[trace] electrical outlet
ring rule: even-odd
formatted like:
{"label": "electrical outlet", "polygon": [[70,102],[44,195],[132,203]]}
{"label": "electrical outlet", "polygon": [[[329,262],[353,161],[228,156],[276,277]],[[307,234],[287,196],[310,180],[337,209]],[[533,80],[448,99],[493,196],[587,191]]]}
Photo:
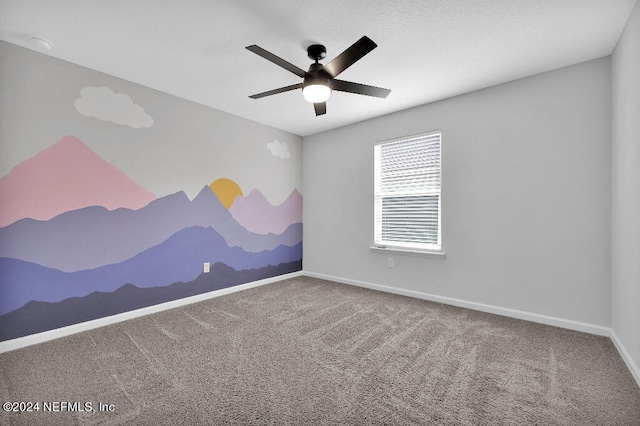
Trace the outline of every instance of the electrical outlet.
{"label": "electrical outlet", "polygon": [[393,268],[394,267],[394,263],[393,258],[388,258],[387,260],[387,264],[389,268]]}
{"label": "electrical outlet", "polygon": [[210,264],[209,262],[205,262],[204,264],[203,262],[203,273],[209,273],[210,271]]}

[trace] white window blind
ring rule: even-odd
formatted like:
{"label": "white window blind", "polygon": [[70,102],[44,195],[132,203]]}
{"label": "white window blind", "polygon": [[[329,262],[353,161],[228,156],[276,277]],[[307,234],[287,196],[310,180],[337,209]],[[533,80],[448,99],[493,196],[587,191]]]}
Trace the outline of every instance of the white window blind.
{"label": "white window blind", "polygon": [[431,132],[423,134],[379,143],[374,146],[375,216],[374,242],[376,246],[424,250],[441,250],[440,208],[441,188],[441,132]]}

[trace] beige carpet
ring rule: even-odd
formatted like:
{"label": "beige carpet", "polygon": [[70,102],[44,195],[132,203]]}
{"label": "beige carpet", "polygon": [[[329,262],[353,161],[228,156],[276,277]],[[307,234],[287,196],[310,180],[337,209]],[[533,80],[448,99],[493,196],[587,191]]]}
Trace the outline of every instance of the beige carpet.
{"label": "beige carpet", "polygon": [[[40,402],[40,412],[0,413],[1,425],[110,424],[162,425],[282,424],[513,425],[640,425],[640,390],[609,339],[605,338],[304,277],[292,279],[128,321],[0,355],[0,400]],[[42,412],[43,402],[90,402],[95,412]],[[114,411],[98,412],[99,403],[112,404]]]}

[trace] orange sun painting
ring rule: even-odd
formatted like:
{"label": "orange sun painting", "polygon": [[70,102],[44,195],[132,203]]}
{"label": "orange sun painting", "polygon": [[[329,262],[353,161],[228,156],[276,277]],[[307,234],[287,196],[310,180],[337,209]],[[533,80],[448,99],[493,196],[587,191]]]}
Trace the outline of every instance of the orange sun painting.
{"label": "orange sun painting", "polygon": [[215,193],[221,203],[225,208],[230,209],[234,202],[237,196],[243,196],[241,188],[233,180],[226,178],[221,178],[216,180],[209,185],[210,189]]}

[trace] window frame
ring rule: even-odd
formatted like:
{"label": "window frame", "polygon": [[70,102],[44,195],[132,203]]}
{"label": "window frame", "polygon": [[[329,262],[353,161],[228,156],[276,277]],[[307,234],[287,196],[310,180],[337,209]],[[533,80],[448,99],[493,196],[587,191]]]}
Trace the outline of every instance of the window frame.
{"label": "window frame", "polygon": [[[442,220],[442,131],[439,129],[375,142],[374,149],[374,244],[370,247],[371,251],[381,253],[388,252],[436,258],[442,258],[446,256],[443,249]],[[382,239],[382,222],[381,213],[383,194],[380,190],[380,184],[381,180],[379,160],[379,150],[382,145],[403,142],[409,142],[434,136],[438,134],[438,187],[436,191],[426,185],[419,190],[403,192],[400,196],[430,196],[437,195],[438,199],[437,218],[437,244],[431,244],[416,242],[402,242]],[[387,198],[393,196],[387,193]]]}

